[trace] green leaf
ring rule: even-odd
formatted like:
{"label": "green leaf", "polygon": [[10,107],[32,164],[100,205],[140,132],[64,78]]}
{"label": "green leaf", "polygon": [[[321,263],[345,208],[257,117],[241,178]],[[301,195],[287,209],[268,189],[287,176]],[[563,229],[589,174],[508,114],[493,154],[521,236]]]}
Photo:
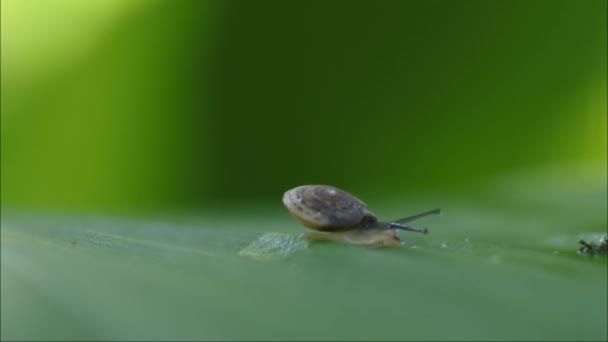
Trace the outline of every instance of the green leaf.
{"label": "green leaf", "polygon": [[84,340],[88,339],[149,340],[332,340],[605,340],[607,315],[607,257],[576,254],[580,237],[591,241],[606,233],[606,191],[604,178],[594,182],[576,183],[569,187],[548,186],[557,180],[497,184],[483,196],[478,192],[466,198],[416,197],[417,203],[405,213],[394,202],[376,208],[379,216],[407,215],[440,202],[445,214],[420,221],[431,230],[428,236],[403,233],[404,245],[396,249],[381,249],[330,243],[308,243],[299,237],[305,230],[280,207],[208,213],[153,216],[146,218],[118,218],[3,211],[2,220],[2,340]]}

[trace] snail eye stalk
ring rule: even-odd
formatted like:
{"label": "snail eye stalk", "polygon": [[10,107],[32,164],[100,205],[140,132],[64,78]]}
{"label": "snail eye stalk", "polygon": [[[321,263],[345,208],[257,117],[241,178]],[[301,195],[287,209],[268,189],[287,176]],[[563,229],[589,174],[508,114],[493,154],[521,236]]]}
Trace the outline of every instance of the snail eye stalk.
{"label": "snail eye stalk", "polygon": [[390,222],[392,223],[388,223],[388,227],[391,228],[396,228],[420,233],[424,234],[428,234],[428,229],[426,228],[419,228],[403,224],[396,222]]}
{"label": "snail eye stalk", "polygon": [[393,223],[403,224],[414,221],[421,218],[432,215],[440,215],[442,211],[440,208],[438,208],[430,211],[414,215],[394,221]]}

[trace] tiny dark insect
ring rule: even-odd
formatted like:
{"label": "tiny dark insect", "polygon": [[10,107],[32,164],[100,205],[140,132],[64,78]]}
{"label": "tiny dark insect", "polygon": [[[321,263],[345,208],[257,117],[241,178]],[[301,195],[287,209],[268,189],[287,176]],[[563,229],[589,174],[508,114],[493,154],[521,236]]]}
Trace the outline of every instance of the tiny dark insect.
{"label": "tiny dark insect", "polygon": [[590,255],[588,254],[595,255],[608,255],[608,236],[602,236],[597,244],[593,243],[594,242],[589,243],[583,240],[579,240],[579,243],[583,246],[577,251],[581,254]]}
{"label": "tiny dark insect", "polygon": [[400,245],[399,230],[407,230],[427,234],[428,230],[424,228],[419,228],[408,225],[408,223],[423,217],[441,213],[441,208],[389,222],[380,222],[364,202],[347,192],[331,186],[323,185],[305,185],[297,187],[286,192],[283,197],[283,202],[291,214],[305,226],[323,233],[310,233],[306,236],[311,239],[322,240],[329,240],[354,244],[395,247]]}

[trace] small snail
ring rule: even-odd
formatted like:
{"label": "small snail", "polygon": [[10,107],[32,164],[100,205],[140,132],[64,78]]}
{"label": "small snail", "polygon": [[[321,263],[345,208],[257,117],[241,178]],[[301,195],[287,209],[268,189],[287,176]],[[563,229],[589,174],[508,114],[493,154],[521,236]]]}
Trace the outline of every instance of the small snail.
{"label": "small snail", "polygon": [[355,244],[360,244],[374,246],[387,246],[394,247],[400,245],[399,230],[407,230],[427,234],[428,230],[424,228],[418,228],[408,225],[407,223],[426,216],[441,213],[441,208],[389,222],[380,222],[369,209],[365,203],[347,192],[331,186],[321,185],[305,185],[288,190],[283,197],[283,202],[291,214],[305,226],[312,229],[324,233],[310,233],[306,236],[311,239],[322,240],[330,240]]}

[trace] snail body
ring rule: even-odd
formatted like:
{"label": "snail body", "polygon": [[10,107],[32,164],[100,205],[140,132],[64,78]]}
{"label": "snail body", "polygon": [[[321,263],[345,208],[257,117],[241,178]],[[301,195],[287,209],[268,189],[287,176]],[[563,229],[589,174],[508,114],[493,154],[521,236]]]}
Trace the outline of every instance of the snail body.
{"label": "snail body", "polygon": [[311,232],[303,235],[304,237],[310,240],[325,241],[331,241],[349,244],[360,245],[364,245],[374,247],[397,247],[401,245],[402,241],[399,236],[399,229],[376,229],[366,230],[354,229],[354,230],[334,232]]}
{"label": "snail body", "polygon": [[406,223],[425,216],[440,213],[440,208],[431,211],[390,222],[380,222],[364,202],[346,191],[328,185],[305,185],[288,190],[283,197],[283,203],[291,214],[305,226],[316,231],[306,236],[311,239],[322,240],[330,240],[355,244],[360,244],[376,246],[400,246],[399,230],[408,230],[426,234],[428,230],[410,226]]}

